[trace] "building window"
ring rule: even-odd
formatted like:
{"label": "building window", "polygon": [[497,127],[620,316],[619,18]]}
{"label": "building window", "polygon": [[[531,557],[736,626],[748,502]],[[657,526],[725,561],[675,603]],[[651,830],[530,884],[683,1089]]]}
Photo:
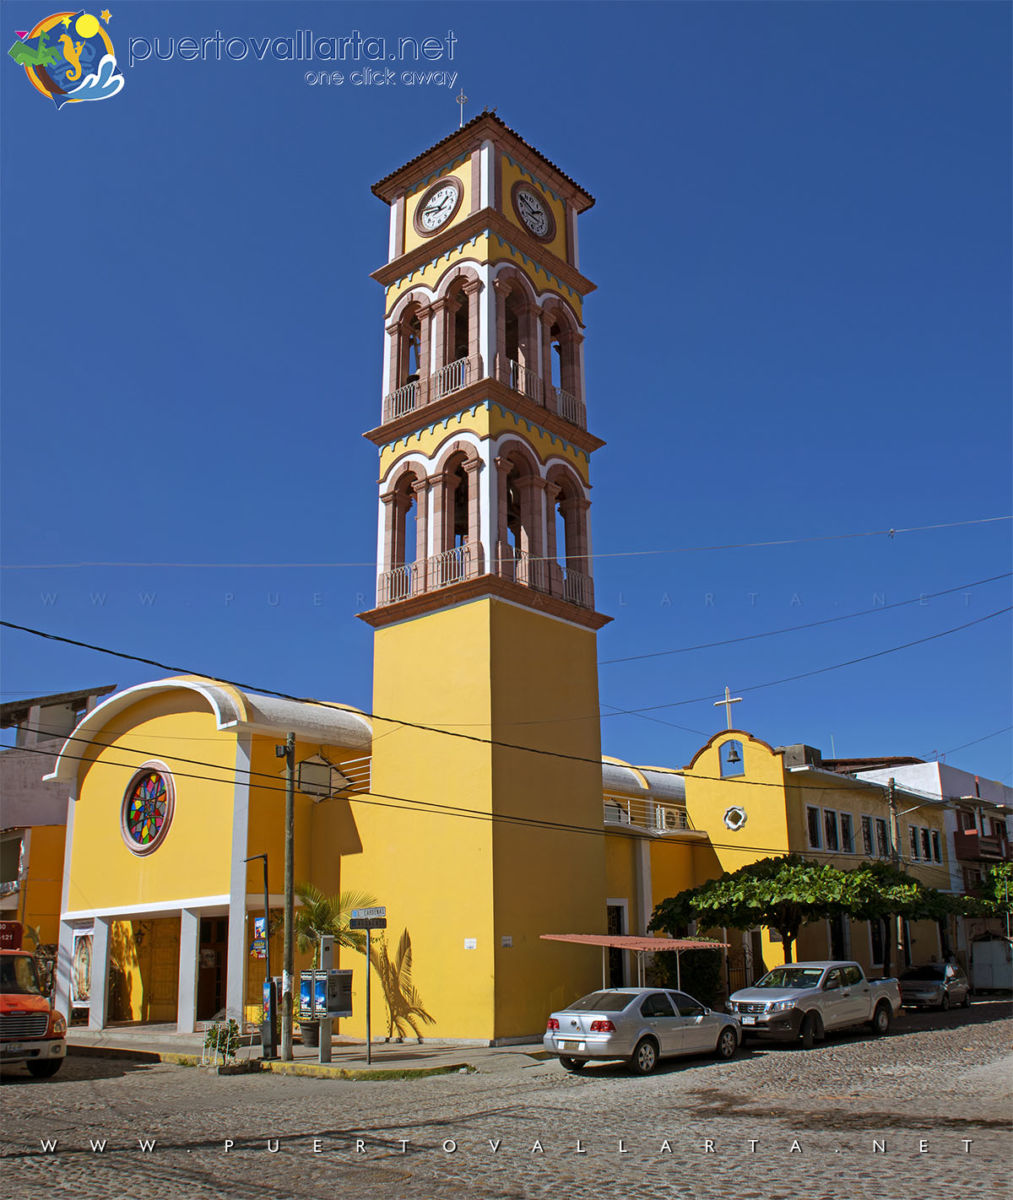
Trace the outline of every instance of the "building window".
{"label": "building window", "polygon": [[16,832],[12,834],[5,834],[0,840],[0,895],[5,895],[17,891],[19,887],[22,867],[22,854],[23,836],[21,832]]}
{"label": "building window", "polygon": [[917,861],[919,856],[918,828],[912,825],[909,829],[910,852],[912,861]]}
{"label": "building window", "polygon": [[812,849],[821,849],[821,844],[820,815],[820,811],[817,807],[807,806],[807,820],[809,847]]}
{"label": "building window", "polygon": [[174,807],[174,788],[172,778],[164,764],[150,761],[133,776],[126,790],[121,808],[121,830],[125,843],[132,852],[139,855],[148,854],[157,848],[165,838],[171,824]]}
{"label": "building window", "polygon": [[740,776],[744,774],[743,748],[741,741],[731,740],[722,744],[720,750],[721,776],[726,777]]}
{"label": "building window", "polygon": [[871,817],[863,815],[861,818],[861,826],[863,846],[863,850],[866,857],[872,857],[874,852],[872,825]]}
{"label": "building window", "polygon": [[926,861],[930,861],[932,857],[931,851],[930,834],[930,830],[924,827],[920,830],[922,858]]}
{"label": "building window", "polygon": [[842,852],[851,854],[855,852],[853,820],[851,814],[845,813],[839,813],[840,831],[840,847]]}
{"label": "building window", "polygon": [[880,966],[884,963],[885,937],[885,923],[880,919],[876,919],[869,922],[870,942],[870,957],[871,965]]}
{"label": "building window", "polygon": [[933,862],[942,863],[941,844],[940,832],[936,830],[931,830],[932,854]]}
{"label": "building window", "polygon": [[837,813],[833,810],[824,810],[825,844],[826,850],[836,852],[839,848]]}
{"label": "building window", "polygon": [[881,818],[876,818],[875,823],[877,850],[878,857],[886,858],[890,857],[891,850],[886,821]]}

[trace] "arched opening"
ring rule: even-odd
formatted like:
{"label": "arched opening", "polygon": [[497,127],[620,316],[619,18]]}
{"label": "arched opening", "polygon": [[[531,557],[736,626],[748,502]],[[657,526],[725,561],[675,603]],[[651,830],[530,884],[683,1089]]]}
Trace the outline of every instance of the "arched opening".
{"label": "arched opening", "polygon": [[515,450],[496,461],[501,474],[500,487],[499,540],[500,572],[504,577],[541,590],[548,590],[548,574],[543,556],[544,522],[542,507],[542,482],[537,467],[526,455]]}
{"label": "arched opening", "polygon": [[557,307],[553,313],[545,335],[547,346],[544,357],[544,367],[550,392],[549,406],[570,422],[586,429],[586,415],[580,384],[579,353],[579,335],[569,319]]}
{"label": "arched opening", "polygon": [[464,289],[464,279],[457,279],[446,294],[442,333],[443,357],[444,364],[440,370],[437,385],[438,395],[442,396],[463,387],[469,382],[469,356],[472,331],[469,298]]}
{"label": "arched opening", "polygon": [[582,487],[570,471],[558,467],[550,472],[548,481],[551,500],[549,553],[553,592],[582,607],[593,607],[593,585],[589,571],[587,514],[589,506]]}
{"label": "arched opening", "polygon": [[500,288],[500,318],[499,333],[500,379],[511,388],[540,403],[542,394],[537,358],[537,344],[534,334],[532,302],[520,283],[505,281]]}

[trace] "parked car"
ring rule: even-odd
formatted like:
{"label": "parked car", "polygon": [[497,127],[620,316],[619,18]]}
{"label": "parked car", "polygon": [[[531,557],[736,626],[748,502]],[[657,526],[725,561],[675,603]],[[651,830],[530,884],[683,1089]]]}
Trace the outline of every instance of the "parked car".
{"label": "parked car", "polygon": [[569,1071],[579,1071],[590,1061],[624,1059],[636,1074],[650,1074],[661,1058],[683,1054],[710,1053],[724,1059],[732,1058],[741,1043],[741,1027],[736,1017],[713,1011],[683,992],[654,988],[616,988],[589,993],[548,1018],[543,1044],[547,1050],[558,1055],[561,1064]]}
{"label": "parked car", "polygon": [[902,1003],[908,1007],[936,1006],[944,1010],[956,1005],[967,1007],[971,1004],[971,990],[969,981],[964,971],[959,966],[941,963],[930,963],[912,967],[902,973],[899,980]]}
{"label": "parked car", "polygon": [[800,1041],[808,1049],[828,1031],[867,1023],[875,1035],[887,1034],[893,1017],[902,1007],[897,979],[869,981],[858,964],[850,961],[815,961],[788,964],[774,968],[751,987],[732,993],[727,1008],[741,1020],[745,1035],[780,1041]]}

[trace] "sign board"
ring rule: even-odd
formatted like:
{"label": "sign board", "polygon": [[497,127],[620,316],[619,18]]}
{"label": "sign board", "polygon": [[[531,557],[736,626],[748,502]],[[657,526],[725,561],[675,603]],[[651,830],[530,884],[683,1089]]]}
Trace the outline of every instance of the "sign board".
{"label": "sign board", "polygon": [[0,949],[9,950],[18,950],[22,949],[23,927],[22,922],[14,921],[0,921]]}
{"label": "sign board", "polygon": [[250,953],[252,957],[260,959],[265,959],[267,955],[267,943],[265,938],[256,938],[251,942]]}
{"label": "sign board", "polygon": [[385,918],[387,914],[386,906],[376,906],[374,907],[360,908],[351,910],[351,919],[362,919]]}
{"label": "sign board", "polygon": [[352,971],[348,969],[336,970],[312,970],[300,972],[299,1017],[326,1020],[352,1016]]}
{"label": "sign board", "polygon": [[266,935],[266,921],[265,917],[254,917],[254,924],[253,935],[254,939],[263,939]]}
{"label": "sign board", "polygon": [[349,920],[349,928],[353,930],[362,930],[383,929],[387,929],[387,922],[385,917],[363,919],[354,917]]}

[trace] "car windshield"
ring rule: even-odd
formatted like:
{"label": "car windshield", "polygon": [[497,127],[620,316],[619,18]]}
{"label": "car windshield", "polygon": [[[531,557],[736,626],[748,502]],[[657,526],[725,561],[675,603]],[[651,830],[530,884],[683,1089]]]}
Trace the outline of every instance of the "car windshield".
{"label": "car windshield", "polygon": [[797,967],[785,966],[773,970],[756,982],[753,986],[761,988],[795,989],[816,987],[823,973],[823,969],[818,967]]}
{"label": "car windshield", "polygon": [[31,957],[24,955],[0,957],[0,992],[7,994],[18,993],[40,995],[41,991],[37,979],[34,962]]}
{"label": "car windshield", "polygon": [[612,991],[600,991],[583,996],[568,1007],[572,1010],[588,1011],[621,1012],[636,998],[635,994]]}
{"label": "car windshield", "polygon": [[939,981],[945,978],[945,964],[929,964],[924,966],[914,967],[904,972],[900,977],[902,981],[910,981],[914,980],[925,981]]}

